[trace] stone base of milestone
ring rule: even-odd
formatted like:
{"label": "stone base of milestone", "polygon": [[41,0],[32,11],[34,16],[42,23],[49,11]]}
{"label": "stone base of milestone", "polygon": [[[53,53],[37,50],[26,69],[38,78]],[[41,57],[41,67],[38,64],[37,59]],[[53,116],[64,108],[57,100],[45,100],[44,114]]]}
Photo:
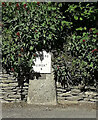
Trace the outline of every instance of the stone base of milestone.
{"label": "stone base of milestone", "polygon": [[55,82],[52,74],[42,74],[40,75],[43,76],[38,79],[30,80],[29,83],[29,87],[27,101],[28,104],[44,105],[56,105],[57,103],[56,95],[56,91]]}

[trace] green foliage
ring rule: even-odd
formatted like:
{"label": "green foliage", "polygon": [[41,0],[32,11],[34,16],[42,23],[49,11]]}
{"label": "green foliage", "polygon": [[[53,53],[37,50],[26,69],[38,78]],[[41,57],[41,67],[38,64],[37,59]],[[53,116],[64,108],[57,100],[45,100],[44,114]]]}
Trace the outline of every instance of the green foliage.
{"label": "green foliage", "polygon": [[53,62],[54,74],[55,72],[54,77],[56,81],[61,83],[61,84],[65,89],[65,87],[69,87],[70,83],[72,86],[71,73],[70,75],[71,71],[70,72],[71,68],[71,65],[68,65],[68,62],[71,63],[71,56],[68,56],[66,50],[67,52],[67,46],[64,45],[63,47],[63,51],[55,51],[54,54],[54,59],[52,60]]}
{"label": "green foliage", "polygon": [[92,28],[96,27],[98,17],[98,10],[96,1],[95,3],[91,2],[93,3],[85,3],[81,2],[83,3],[79,2],[81,3],[67,3],[63,5],[64,8],[68,8],[64,10],[66,11],[65,12],[64,14],[66,18],[66,19],[68,22],[72,22],[71,30],[73,31],[71,31],[72,33],[77,32],[79,34],[83,33],[80,31],[86,32],[90,29],[88,28]]}
{"label": "green foliage", "polygon": [[33,54],[37,53],[35,52],[44,49],[47,51],[51,51],[53,49],[58,46],[59,47],[60,45],[58,41],[61,40],[60,42],[64,41],[64,37],[63,28],[64,25],[60,22],[62,21],[63,23],[63,16],[60,11],[58,6],[61,6],[61,3],[54,3],[48,2],[50,3],[43,3],[35,2],[27,3],[21,2],[19,3],[5,3],[2,9],[2,20],[4,25],[3,26],[3,36],[2,45],[3,43],[2,50],[3,55],[2,53],[3,60],[2,62],[4,69],[5,67],[8,72],[13,72],[16,77],[21,76],[28,76],[32,71],[33,73],[32,65],[34,64],[33,61],[34,60],[36,56]]}
{"label": "green foliage", "polygon": [[[81,79],[80,82],[80,84],[83,78],[85,80],[84,83],[86,85],[91,84],[89,83],[93,84],[97,81],[93,81],[96,80],[95,70],[96,72],[98,68],[97,63],[98,65],[98,51],[97,47],[98,49],[97,38],[97,34],[94,34],[94,31],[96,30],[91,30],[93,31],[88,32],[84,34],[83,32],[83,34],[80,38],[80,36],[77,36],[74,34],[71,39],[71,43],[70,50],[72,54],[74,57],[73,64],[73,68],[76,68],[72,70],[75,70],[77,67],[78,71],[78,78],[76,79]],[[75,71],[73,76],[75,77],[77,76],[76,72]],[[82,76],[82,79],[81,78]]]}
{"label": "green foliage", "polygon": [[[97,78],[96,78],[98,54],[98,47],[97,40],[98,30],[96,29],[98,26],[97,20],[98,14],[97,3],[50,3],[52,2],[44,3],[35,2],[29,3],[23,3],[25,2],[17,3],[7,3],[7,2],[2,5],[2,12],[3,10],[2,16],[2,20],[4,24],[3,27],[3,39],[2,44],[3,42],[2,50],[3,66],[7,71],[12,72],[18,77],[23,76],[30,76],[30,75],[33,71],[32,67],[33,63],[33,61],[36,57],[36,51],[40,51],[40,50],[44,49],[47,51],[52,51],[56,50],[57,54],[54,53],[54,58],[53,62],[54,62],[53,66],[55,75],[55,79],[62,83],[66,84],[80,84],[82,83],[88,85],[89,83],[93,84],[96,83]],[[72,67],[69,67],[67,60],[63,57],[67,55],[65,51],[69,51],[72,57],[73,58],[69,58],[72,60]],[[65,45],[67,46],[65,50]]]}
{"label": "green foliage", "polygon": [[[67,77],[67,81],[65,78],[65,81],[69,82],[68,79],[69,74],[70,74],[71,77],[69,78],[71,82],[71,84],[77,85],[81,84],[86,85],[95,85],[97,82],[97,75],[96,73],[98,72],[97,68],[98,60],[98,48],[97,39],[98,31],[96,28],[98,27],[97,20],[98,13],[97,4],[95,3],[67,3],[63,5],[62,11],[64,11],[65,21],[61,23],[63,23],[63,24],[67,22],[67,23],[71,23],[69,27],[65,28],[66,30],[67,35],[66,39],[68,42],[67,46],[68,48],[68,49],[64,51],[64,49],[62,55],[61,53],[56,56],[55,64],[59,65],[61,62],[66,69],[64,71]],[[60,58],[60,61],[58,58],[63,55],[64,55],[67,50],[69,51],[72,57],[72,67],[69,68],[69,67],[65,61],[67,62],[69,61]],[[61,84],[62,82],[63,76],[63,72],[59,72],[59,71],[63,71],[61,66],[56,72],[56,68],[54,66],[55,70],[56,78],[59,82],[61,79]],[[60,73],[58,76],[58,72]],[[64,81],[63,83],[65,84]],[[67,65],[67,69],[66,67]],[[69,73],[67,72],[69,71]],[[59,80],[58,79],[59,76]],[[59,62],[56,62],[57,61]]]}

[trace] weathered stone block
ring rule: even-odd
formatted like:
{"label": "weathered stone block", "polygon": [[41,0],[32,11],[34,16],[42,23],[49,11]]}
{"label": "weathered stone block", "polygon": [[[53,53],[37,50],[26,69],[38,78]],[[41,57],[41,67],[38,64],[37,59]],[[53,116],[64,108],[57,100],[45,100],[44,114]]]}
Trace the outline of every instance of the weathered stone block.
{"label": "weathered stone block", "polygon": [[0,96],[0,99],[4,98],[2,97],[4,96]]}
{"label": "weathered stone block", "polygon": [[57,99],[58,100],[65,100],[65,97],[58,96]]}
{"label": "weathered stone block", "polygon": [[28,90],[29,85],[28,87],[24,87],[23,89]]}
{"label": "weathered stone block", "polygon": [[71,97],[72,96],[71,93],[67,92],[65,93],[59,94],[59,96],[65,97],[70,96]]}
{"label": "weathered stone block", "polygon": [[10,103],[8,101],[4,100],[0,100],[1,103]]}
{"label": "weathered stone block", "polygon": [[61,87],[61,86],[60,82],[56,82],[57,89],[59,87]]}
{"label": "weathered stone block", "polygon": [[57,90],[56,88],[57,92],[61,92],[65,93],[67,90],[65,89],[57,88]]}
{"label": "weathered stone block", "polygon": [[93,95],[93,92],[87,91],[89,92],[85,92],[86,95]]}
{"label": "weathered stone block", "polygon": [[9,77],[2,76],[2,80],[7,80],[8,78]]}
{"label": "weathered stone block", "polygon": [[13,98],[7,98],[6,101],[15,101],[15,99]]}
{"label": "weathered stone block", "polygon": [[18,83],[10,83],[9,86],[13,86],[14,87],[18,85]]}
{"label": "weathered stone block", "polygon": [[30,85],[28,83],[24,83],[24,87]]}
{"label": "weathered stone block", "polygon": [[98,102],[98,96],[97,96],[93,98],[96,99],[97,99]]}
{"label": "weathered stone block", "polygon": [[12,80],[7,79],[9,80],[4,80],[1,82],[6,83],[16,83]]}
{"label": "weathered stone block", "polygon": [[22,95],[25,95],[29,92],[23,92]]}
{"label": "weathered stone block", "polygon": [[18,95],[9,95],[8,98],[20,98],[22,96]]}
{"label": "weathered stone block", "polygon": [[91,99],[89,98],[84,98],[85,101],[89,101]]}
{"label": "weathered stone block", "polygon": [[77,101],[82,98],[78,96],[73,96],[71,97],[65,97],[65,99],[72,101]]}
{"label": "weathered stone block", "polygon": [[46,79],[31,80],[29,82],[29,88],[27,102],[30,104],[56,104],[57,103],[56,100],[56,93],[55,86],[55,82],[52,75],[50,74],[46,74]]}
{"label": "weathered stone block", "polygon": [[71,89],[72,92],[79,93],[81,92],[80,89]]}
{"label": "weathered stone block", "polygon": [[71,93],[72,96],[79,96],[79,94],[77,93]]}
{"label": "weathered stone block", "polygon": [[97,102],[98,100],[96,99],[90,99],[91,102]]}
{"label": "weathered stone block", "polygon": [[2,84],[4,83],[0,84],[0,86],[5,87],[16,86],[16,84]]}
{"label": "weathered stone block", "polygon": [[3,91],[10,90],[14,87],[12,86],[5,86],[4,88],[4,86],[1,88]]}

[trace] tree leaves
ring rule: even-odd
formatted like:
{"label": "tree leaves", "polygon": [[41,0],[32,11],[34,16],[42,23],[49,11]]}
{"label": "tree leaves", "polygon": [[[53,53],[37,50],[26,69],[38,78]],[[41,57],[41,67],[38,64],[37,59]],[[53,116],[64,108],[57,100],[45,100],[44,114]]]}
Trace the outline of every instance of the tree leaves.
{"label": "tree leaves", "polygon": [[33,46],[30,46],[30,47],[31,52],[34,48]]}
{"label": "tree leaves", "polygon": [[[10,70],[9,62],[10,64],[10,61],[12,65],[14,70],[13,71],[17,73],[18,76],[20,74],[18,73],[26,74],[25,72],[24,65],[27,70],[31,70],[26,72],[30,72],[32,69],[32,63],[34,58],[32,58],[32,53],[36,51],[35,50],[43,49],[43,48],[47,50],[53,49],[54,48],[50,46],[53,45],[52,42],[56,42],[57,38],[60,34],[58,36],[57,29],[58,27],[58,32],[60,31],[61,23],[61,18],[63,21],[63,16],[61,12],[59,10],[58,5],[57,3],[39,3],[35,2],[31,3],[25,3],[23,2],[18,4],[17,3],[13,3],[9,6],[7,3],[4,9],[3,7],[2,13],[3,11],[3,21],[6,26],[4,27],[3,32],[4,37],[3,38],[3,57],[4,63],[3,61],[3,66],[6,66],[6,63]],[[58,4],[62,7],[62,3]],[[11,53],[11,56],[9,60],[8,57],[9,56],[10,56]],[[57,15],[58,19],[55,18]],[[23,49],[21,52],[21,48]],[[54,37],[54,38],[52,37],[53,35]]]}
{"label": "tree leaves", "polygon": [[[77,67],[80,72],[77,75],[80,74],[80,78],[81,77],[85,80],[84,83],[85,84],[90,84],[89,81],[90,80],[94,79],[93,78],[91,75],[91,73],[94,77],[94,72],[97,68],[97,64],[96,59],[97,61],[96,57],[97,59],[97,52],[93,53],[92,50],[94,51],[97,46],[96,42],[97,36],[93,34],[95,33],[89,32],[89,33],[83,32],[83,36],[80,36],[82,37],[75,35],[77,36],[73,35],[72,38],[71,45],[71,49],[70,49],[74,58],[75,57],[77,58],[73,60],[73,68],[76,67]],[[80,39],[78,42],[78,38]],[[77,77],[75,74],[76,79]],[[93,83],[94,85],[94,82]]]}
{"label": "tree leaves", "polygon": [[78,16],[74,16],[74,19],[77,20],[78,20]]}

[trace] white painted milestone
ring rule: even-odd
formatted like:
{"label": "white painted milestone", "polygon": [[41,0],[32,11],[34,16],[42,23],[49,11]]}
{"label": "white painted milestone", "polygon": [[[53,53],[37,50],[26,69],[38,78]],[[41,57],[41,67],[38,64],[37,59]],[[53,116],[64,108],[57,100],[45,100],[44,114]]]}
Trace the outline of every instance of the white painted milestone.
{"label": "white painted milestone", "polygon": [[43,73],[51,73],[51,54],[43,50],[44,51],[38,52],[37,51],[37,56],[35,60],[34,59],[34,64],[33,68],[34,72]]}

